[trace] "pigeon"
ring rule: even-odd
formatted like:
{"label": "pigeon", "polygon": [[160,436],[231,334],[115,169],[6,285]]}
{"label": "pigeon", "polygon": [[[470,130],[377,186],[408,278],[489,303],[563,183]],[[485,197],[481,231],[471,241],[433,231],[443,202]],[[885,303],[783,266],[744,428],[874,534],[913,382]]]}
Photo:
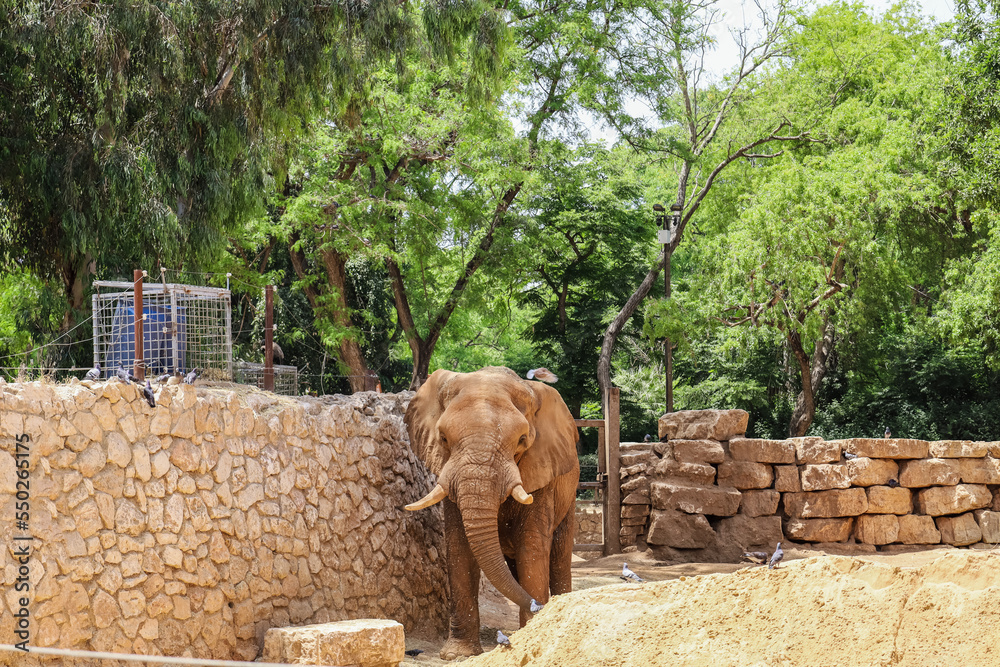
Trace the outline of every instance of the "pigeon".
{"label": "pigeon", "polygon": [[529,608],[532,614],[537,614],[543,609],[544,605],[537,602],[536,600],[532,599],[530,603],[530,607]]}
{"label": "pigeon", "polygon": [[768,565],[769,569],[776,567],[781,561],[783,559],[784,553],[781,547],[781,543],[778,541],[777,546],[775,551],[771,557]]}
{"label": "pigeon", "polygon": [[898,481],[895,479],[892,479],[888,480],[887,485],[891,488],[896,488],[900,486]]}
{"label": "pigeon", "polygon": [[146,379],[145,384],[142,390],[143,395],[151,407],[155,408],[156,406],[155,398],[152,389],[149,379]]}
{"label": "pigeon", "polygon": [[190,372],[184,376],[183,382],[186,384],[193,385],[195,381],[198,376],[198,368],[196,367]]}
{"label": "pigeon", "polygon": [[100,363],[95,363],[94,367],[86,372],[84,379],[89,380],[99,380],[101,373],[101,367]]}
{"label": "pigeon", "polygon": [[742,554],[742,559],[752,562],[758,565],[763,565],[768,559],[768,554],[765,552],[746,552]]}
{"label": "pigeon", "polygon": [[891,436],[891,432],[889,427],[887,426],[885,429],[884,434],[884,438],[890,438]]}
{"label": "pigeon", "polygon": [[497,644],[506,647],[510,647],[511,645],[509,637],[505,635],[502,631],[498,629],[496,637]]}
{"label": "pigeon", "polygon": [[619,577],[623,580],[627,582],[644,583],[644,579],[632,571],[628,568],[627,563],[623,563],[622,575]]}
{"label": "pigeon", "polygon": [[422,649],[409,649],[404,651],[404,654],[408,656],[414,657],[418,656],[425,651]]}
{"label": "pigeon", "polygon": [[124,383],[129,383],[131,378],[131,374],[124,369],[122,362],[119,362],[118,367],[116,370],[116,378],[120,381]]}
{"label": "pigeon", "polygon": [[164,374],[160,375],[157,379],[158,384],[164,384],[168,382],[171,376],[170,372]]}
{"label": "pigeon", "polygon": [[647,443],[652,441],[652,437],[650,434],[646,434],[644,437],[643,442],[645,442]]}
{"label": "pigeon", "polygon": [[857,458],[859,457],[855,454],[848,452],[844,452],[843,454],[846,460],[852,460]]}
{"label": "pigeon", "polygon": [[557,382],[558,378],[554,373],[543,367],[543,368],[532,369],[528,371],[526,375],[527,379],[536,379],[551,384]]}

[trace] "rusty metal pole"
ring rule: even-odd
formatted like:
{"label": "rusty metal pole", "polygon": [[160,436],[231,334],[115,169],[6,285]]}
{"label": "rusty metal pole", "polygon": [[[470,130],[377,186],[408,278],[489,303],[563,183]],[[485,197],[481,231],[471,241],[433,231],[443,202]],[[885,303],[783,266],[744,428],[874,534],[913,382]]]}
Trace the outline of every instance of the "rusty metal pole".
{"label": "rusty metal pole", "polygon": [[268,284],[265,288],[265,307],[266,311],[265,316],[265,361],[263,383],[263,388],[268,391],[274,391],[273,347],[273,286]]}
{"label": "rusty metal pole", "polygon": [[604,509],[604,556],[622,553],[620,530],[621,532],[621,506],[620,451],[620,388],[611,387],[606,398],[605,423],[606,450],[607,460],[607,482]]}
{"label": "rusty metal pole", "polygon": [[137,268],[134,272],[134,320],[135,348],[133,370],[133,374],[140,382],[144,380],[144,363],[143,342],[144,338],[143,325],[143,271]]}

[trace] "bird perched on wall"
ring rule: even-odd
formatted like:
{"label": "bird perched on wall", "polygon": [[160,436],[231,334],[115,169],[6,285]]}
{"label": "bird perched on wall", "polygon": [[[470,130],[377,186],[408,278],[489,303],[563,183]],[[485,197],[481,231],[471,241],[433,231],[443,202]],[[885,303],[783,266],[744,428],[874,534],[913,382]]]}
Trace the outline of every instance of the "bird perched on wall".
{"label": "bird perched on wall", "polygon": [[623,563],[622,575],[619,577],[623,580],[627,582],[640,583],[644,583],[644,579],[632,571],[628,568],[627,563]]}
{"label": "bird perched on wall", "polygon": [[496,637],[497,644],[506,647],[510,647],[511,645],[509,637],[505,635],[502,631],[498,629]]}
{"label": "bird perched on wall", "polygon": [[855,454],[846,451],[842,453],[847,460],[852,460],[857,458],[859,457]]}
{"label": "bird perched on wall", "polygon": [[115,372],[116,378],[121,382],[128,384],[132,378],[131,374],[124,369],[122,362],[119,362],[118,366]]}
{"label": "bird perched on wall", "polygon": [[84,379],[89,380],[99,380],[101,373],[101,366],[99,362],[94,365],[92,369],[88,370],[86,374]]}
{"label": "bird perched on wall", "polygon": [[776,567],[781,561],[783,559],[784,553],[781,547],[781,543],[778,541],[777,546],[775,551],[771,557],[768,565],[769,569]]}
{"label": "bird perched on wall", "polygon": [[558,377],[546,368],[542,367],[543,368],[532,369],[528,371],[526,375],[527,379],[536,379],[550,384],[558,381]]}
{"label": "bird perched on wall", "polygon": [[422,649],[409,649],[404,651],[404,654],[411,657],[416,657],[425,651]]}
{"label": "bird perched on wall", "polygon": [[744,552],[741,557],[744,560],[758,565],[762,565],[768,561],[768,554],[765,552]]}
{"label": "bird perched on wall", "polygon": [[144,396],[150,406],[151,407],[155,408],[156,406],[155,398],[152,389],[149,379],[145,379],[145,385],[142,389],[143,396]]}
{"label": "bird perched on wall", "polygon": [[192,371],[185,375],[183,381],[185,384],[194,385],[196,378],[197,380],[199,370],[196,366]]}
{"label": "bird perched on wall", "polygon": [[[273,362],[276,364],[282,364],[284,360],[284,356],[283,351],[276,341],[272,341],[272,352]],[[260,348],[262,352],[266,352],[265,346],[263,343]]]}
{"label": "bird perched on wall", "polygon": [[646,434],[644,437],[643,442],[645,442],[647,443],[652,441],[652,437],[650,434]]}
{"label": "bird perched on wall", "polygon": [[536,600],[532,599],[530,603],[530,607],[529,608],[531,613],[536,614],[540,612],[543,609],[544,605],[537,602]]}
{"label": "bird perched on wall", "polygon": [[884,438],[890,438],[891,436],[891,432],[889,427],[887,426],[885,429],[884,434]]}
{"label": "bird perched on wall", "polygon": [[169,380],[172,374],[168,373],[163,373],[165,374],[160,375],[157,379],[158,384],[166,384]]}
{"label": "bird perched on wall", "polygon": [[896,488],[900,486],[899,482],[895,479],[892,479],[888,480],[887,485],[891,488]]}

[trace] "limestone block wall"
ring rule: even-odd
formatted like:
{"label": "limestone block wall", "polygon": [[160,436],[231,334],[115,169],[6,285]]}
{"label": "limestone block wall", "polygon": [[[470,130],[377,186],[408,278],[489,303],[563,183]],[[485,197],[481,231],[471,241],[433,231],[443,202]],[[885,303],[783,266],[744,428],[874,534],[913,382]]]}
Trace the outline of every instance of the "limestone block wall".
{"label": "limestone block wall", "polygon": [[[673,412],[660,419],[660,441],[642,449],[631,447],[622,451],[622,539],[636,544],[647,543],[664,557],[685,560],[736,560],[742,551],[772,549],[778,540],[819,544],[848,543],[891,551],[916,545],[992,546],[1000,542],[1000,442],[940,441],[859,438],[831,441],[813,437],[772,440],[744,438],[748,415],[741,410],[717,411]],[[625,522],[639,520],[645,510],[648,522],[635,528]]]}
{"label": "limestone block wall", "polygon": [[[169,385],[157,390],[159,404],[152,409],[130,384],[106,382],[4,384],[0,379],[0,522],[4,543],[0,556],[0,643],[16,643],[11,615],[21,608],[21,595],[29,598],[31,645],[95,650],[250,660],[257,658],[265,631],[272,627],[370,617],[395,619],[411,630],[441,632],[446,626],[446,584],[441,510],[407,513],[397,508],[422,496],[429,488],[429,474],[410,450],[402,418],[408,396],[372,394],[293,399],[262,392]],[[30,517],[27,530],[15,522],[17,441],[27,442]],[[30,544],[28,594],[14,591],[22,565],[15,556],[15,545]],[[3,654],[0,660],[26,665],[28,658]],[[13,542],[17,535],[32,535],[31,542]]]}

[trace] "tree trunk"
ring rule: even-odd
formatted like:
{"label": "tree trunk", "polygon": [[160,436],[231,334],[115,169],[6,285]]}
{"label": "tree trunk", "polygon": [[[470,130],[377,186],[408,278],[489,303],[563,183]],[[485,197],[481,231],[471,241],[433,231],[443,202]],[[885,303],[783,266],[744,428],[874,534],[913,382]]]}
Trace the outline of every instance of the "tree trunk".
{"label": "tree trunk", "polygon": [[806,434],[815,416],[816,408],[815,398],[819,391],[827,370],[827,362],[832,351],[834,339],[834,328],[827,313],[824,318],[822,336],[815,343],[812,359],[805,353],[799,334],[795,332],[788,335],[789,346],[799,365],[801,377],[801,388],[789,424],[789,437],[800,437]]}
{"label": "tree trunk", "polygon": [[91,253],[85,253],[83,257],[75,260],[69,260],[64,264],[62,272],[63,284],[67,300],[67,309],[64,314],[62,326],[62,332],[69,331],[76,323],[76,313],[80,311],[84,304],[84,294],[88,278],[94,274],[96,270]]}
{"label": "tree trunk", "polygon": [[336,305],[332,313],[334,321],[338,327],[348,332],[340,338],[340,359],[348,367],[349,373],[348,379],[353,393],[369,389],[369,370],[357,339],[346,300],[346,259],[343,254],[331,249],[323,249],[320,254],[326,271],[331,293],[336,299]]}

